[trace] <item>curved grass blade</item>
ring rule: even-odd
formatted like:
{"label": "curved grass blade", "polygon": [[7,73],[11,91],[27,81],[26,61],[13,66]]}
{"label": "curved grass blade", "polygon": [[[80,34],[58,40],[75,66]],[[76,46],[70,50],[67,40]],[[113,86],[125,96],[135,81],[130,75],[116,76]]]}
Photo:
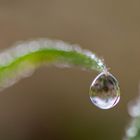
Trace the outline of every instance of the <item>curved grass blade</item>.
{"label": "curved grass blade", "polygon": [[24,77],[28,76],[32,73],[34,69],[44,64],[52,64],[58,66],[64,67],[67,66],[69,67],[74,66],[78,66],[85,69],[94,70],[101,72],[106,68],[102,60],[97,57],[96,55],[91,52],[90,51],[81,49],[80,47],[76,45],[71,45],[63,42],[63,41],[44,39],[41,39],[33,41],[21,42],[10,48],[1,52],[0,55],[0,89],[2,89],[9,86],[13,84],[20,79]]}

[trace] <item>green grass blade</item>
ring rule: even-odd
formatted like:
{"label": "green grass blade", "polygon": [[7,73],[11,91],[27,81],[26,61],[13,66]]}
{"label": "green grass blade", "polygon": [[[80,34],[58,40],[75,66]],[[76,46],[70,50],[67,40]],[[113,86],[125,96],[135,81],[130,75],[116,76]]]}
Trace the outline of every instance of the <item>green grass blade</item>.
{"label": "green grass blade", "polygon": [[82,50],[79,46],[75,45],[71,45],[63,42],[64,41],[57,41],[46,39],[41,39],[39,40],[23,42],[22,42],[0,53],[0,88],[3,88],[11,85],[23,77],[29,76],[35,68],[36,68],[44,64],[52,64],[58,66],[64,67],[67,66],[69,67],[74,66],[78,66],[82,68],[91,70],[95,70],[99,72],[103,71],[105,68],[105,66],[101,59],[99,59],[96,55],[91,52],[87,50]]}

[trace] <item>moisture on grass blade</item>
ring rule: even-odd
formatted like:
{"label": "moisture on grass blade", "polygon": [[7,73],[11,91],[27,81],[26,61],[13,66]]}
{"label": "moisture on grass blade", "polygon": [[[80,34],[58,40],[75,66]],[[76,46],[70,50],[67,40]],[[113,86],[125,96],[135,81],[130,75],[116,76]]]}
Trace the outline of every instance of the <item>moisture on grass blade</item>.
{"label": "moisture on grass blade", "polygon": [[[74,66],[78,66],[82,68],[83,69],[95,70],[99,72],[104,72],[102,71],[108,70],[107,69],[102,60],[100,59],[94,54],[90,51],[81,49],[79,46],[65,43],[62,41],[57,41],[46,39],[39,39],[39,40],[23,42],[19,43],[12,47],[0,53],[0,89],[2,89],[9,86],[13,84],[17,81],[22,78],[31,75],[35,68],[36,68],[42,65],[43,64],[52,64],[58,66],[64,67],[67,66],[69,67]],[[111,102],[107,102],[109,98],[105,100],[104,99],[104,103],[110,103],[112,107],[117,101],[118,103],[118,88],[115,87],[118,86],[117,80],[113,81],[108,81],[111,79],[108,79],[106,83],[103,86],[102,81],[98,82],[98,87],[104,89],[106,88],[106,92],[100,92],[100,89],[99,89],[96,97],[106,97],[111,96],[107,93],[113,94],[110,99],[113,97],[113,101]],[[92,98],[93,99],[94,98],[94,94],[93,93]],[[107,78],[107,74],[106,76],[103,78]],[[114,99],[114,94],[115,94],[115,98]],[[112,76],[110,73],[110,77]],[[103,96],[100,94],[104,94]],[[114,79],[113,76],[112,79]],[[105,79],[104,82],[106,81]],[[97,96],[100,95],[102,96]],[[116,98],[115,102],[114,101]]]}
{"label": "moisture on grass blade", "polygon": [[80,66],[81,68],[95,70],[100,72],[101,71],[105,68],[105,66],[101,60],[94,54],[91,52],[86,50],[82,50],[79,46],[75,45],[71,45],[63,42],[61,41],[54,41],[47,39],[38,39],[40,40],[31,41],[21,42],[10,48],[1,52],[0,55],[0,86],[1,88],[7,86],[8,86],[14,83],[21,78],[30,75],[34,69],[43,64],[54,64],[54,65],[63,67],[68,66],[68,67],[75,66]]}

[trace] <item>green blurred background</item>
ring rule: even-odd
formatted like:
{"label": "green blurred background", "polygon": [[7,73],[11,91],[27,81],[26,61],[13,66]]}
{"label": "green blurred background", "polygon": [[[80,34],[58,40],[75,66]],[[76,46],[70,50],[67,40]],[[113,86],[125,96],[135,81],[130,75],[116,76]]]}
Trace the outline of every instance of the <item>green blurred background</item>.
{"label": "green blurred background", "polygon": [[124,0],[110,1],[112,0],[10,0],[0,0],[0,48],[7,48],[17,41],[22,40],[33,39],[42,37],[46,37],[54,39],[59,39],[73,43],[78,43],[84,48],[94,51],[102,58],[103,57],[110,70],[119,80],[121,88],[121,101],[115,108],[108,110],[101,110],[95,107],[90,101],[88,92],[90,84],[97,74],[96,72],[90,72],[82,71],[78,68],[66,69],[60,69],[53,67],[45,67],[38,69],[32,77],[22,80],[17,84],[1,92],[0,97],[0,139],[3,140],[121,140],[124,135],[126,126],[130,119],[127,110],[127,105],[130,100],[137,96],[139,80],[140,78],[140,64],[139,66],[140,52],[140,1]]}

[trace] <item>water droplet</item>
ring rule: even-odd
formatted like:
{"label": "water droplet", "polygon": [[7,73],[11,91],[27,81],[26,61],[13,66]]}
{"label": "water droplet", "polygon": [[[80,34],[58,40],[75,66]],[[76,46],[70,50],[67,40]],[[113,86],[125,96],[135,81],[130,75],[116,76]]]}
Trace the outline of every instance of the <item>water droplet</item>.
{"label": "water droplet", "polygon": [[120,89],[118,85],[118,82],[114,76],[107,71],[103,71],[105,72],[100,73],[94,80],[91,85],[90,90],[90,98],[93,104],[102,109],[109,109],[113,107],[119,102],[120,98]]}

